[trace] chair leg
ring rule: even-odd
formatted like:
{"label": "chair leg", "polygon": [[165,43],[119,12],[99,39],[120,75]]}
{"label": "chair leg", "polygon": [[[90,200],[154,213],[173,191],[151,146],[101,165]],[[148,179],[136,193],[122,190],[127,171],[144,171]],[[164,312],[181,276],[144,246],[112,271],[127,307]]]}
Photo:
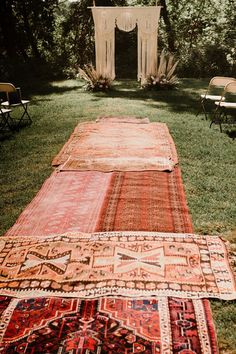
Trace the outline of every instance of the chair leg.
{"label": "chair leg", "polygon": [[219,116],[219,121],[220,131],[222,134],[222,127],[221,120],[221,116],[224,115],[222,111],[221,114]]}
{"label": "chair leg", "polygon": [[26,105],[22,104],[22,107],[24,111],[21,117],[18,122],[17,126],[19,126],[23,120],[23,119],[25,116],[25,115],[29,118],[27,119],[31,125],[32,121],[32,120],[28,112],[27,108],[28,108],[26,103]]}
{"label": "chair leg", "polygon": [[208,119],[207,112],[205,108],[204,102],[203,99],[201,103],[202,107],[205,117],[206,121]]}
{"label": "chair leg", "polygon": [[206,121],[207,119],[207,114],[204,104],[205,99],[201,99],[200,102],[201,109],[200,107],[197,113],[196,114],[196,118],[200,113],[202,110],[205,116]]}
{"label": "chair leg", "polygon": [[6,129],[9,131],[13,131],[13,128],[9,121],[12,121],[12,119],[9,112],[7,113],[5,113],[1,112],[1,118],[2,118],[0,122],[0,131],[6,131]]}
{"label": "chair leg", "polygon": [[213,123],[217,124],[218,122],[220,129],[221,134],[223,132],[222,127],[222,115],[224,118],[225,113],[221,110],[218,112],[216,112],[215,117],[212,121],[210,126],[210,128]]}
{"label": "chair leg", "polygon": [[[201,107],[200,107],[197,112],[196,114],[196,118],[200,113],[201,111]],[[200,99],[199,105],[201,105],[201,101]]]}
{"label": "chair leg", "polygon": [[220,119],[221,111],[219,111],[219,107],[217,107],[214,112],[213,115],[209,128],[210,126],[210,129],[213,123],[215,124],[217,123],[217,119]]}

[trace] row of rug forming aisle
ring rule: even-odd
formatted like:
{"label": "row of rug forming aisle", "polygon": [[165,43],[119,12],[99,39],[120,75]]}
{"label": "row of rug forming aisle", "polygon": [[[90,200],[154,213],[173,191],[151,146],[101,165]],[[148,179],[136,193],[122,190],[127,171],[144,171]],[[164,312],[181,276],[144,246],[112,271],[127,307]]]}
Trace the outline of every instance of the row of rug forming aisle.
{"label": "row of rug forming aisle", "polygon": [[1,239],[0,277],[0,353],[38,353],[99,354],[106,353],[127,354],[134,353],[157,354],[218,354],[215,331],[209,302],[209,298],[231,300],[236,298],[235,280],[224,241],[218,236],[195,235],[188,209],[175,145],[165,123],[150,123],[148,118],[123,117],[100,117],[94,122],[79,123],[67,142],[52,163],[54,170],[30,204],[24,210],[16,222]]}

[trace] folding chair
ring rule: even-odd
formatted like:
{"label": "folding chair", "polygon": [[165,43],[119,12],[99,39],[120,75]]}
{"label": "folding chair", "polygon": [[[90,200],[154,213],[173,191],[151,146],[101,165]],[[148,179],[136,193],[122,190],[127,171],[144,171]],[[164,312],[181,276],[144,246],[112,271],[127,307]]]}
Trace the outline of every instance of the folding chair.
{"label": "folding chair", "polygon": [[205,113],[204,114],[207,121],[208,115],[214,111],[214,105],[215,101],[219,101],[221,98],[224,88],[229,82],[234,81],[236,80],[236,79],[235,79],[231,77],[226,77],[216,76],[211,79],[205,94],[201,94],[200,97],[200,103],[201,107],[196,115],[197,117],[201,110]]}
{"label": "folding chair", "polygon": [[11,131],[12,129],[11,122],[10,124],[11,119],[10,114],[11,110],[9,109],[5,109],[0,107],[0,133],[3,133]]}
{"label": "folding chair", "polygon": [[7,99],[3,102],[1,104],[4,109],[8,109],[13,108],[20,107],[24,110],[21,116],[18,120],[18,124],[17,124],[16,128],[24,121],[29,123],[30,125],[32,122],[32,120],[28,112],[28,105],[30,101],[28,100],[23,100],[21,96],[21,92],[20,88],[16,88],[13,84],[9,83],[0,83],[0,92],[5,93]]}
{"label": "folding chair", "polygon": [[[236,80],[229,82],[225,87],[221,97],[220,100],[219,100],[215,102],[216,108],[210,126],[211,127],[213,123],[218,124],[219,124],[221,133],[222,131],[222,123],[224,122],[229,123],[227,114],[231,114],[233,117],[236,113]],[[235,123],[235,119],[233,119],[231,123]]]}

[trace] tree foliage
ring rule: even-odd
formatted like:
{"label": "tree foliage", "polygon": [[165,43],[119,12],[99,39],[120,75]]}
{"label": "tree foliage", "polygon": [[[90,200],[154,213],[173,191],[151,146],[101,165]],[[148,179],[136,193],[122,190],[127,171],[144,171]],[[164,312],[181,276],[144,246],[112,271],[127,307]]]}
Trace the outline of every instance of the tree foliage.
{"label": "tree foliage", "polygon": [[12,0],[0,0],[0,48],[2,55],[0,59],[0,67],[5,75],[8,73],[12,73],[13,75],[21,68],[23,64],[29,64],[32,60],[44,62],[47,52],[52,50],[54,44],[55,10],[58,5],[58,0],[26,0],[22,1]]}
{"label": "tree foliage", "polygon": [[[235,75],[236,63],[236,52],[235,47],[236,35],[235,31],[236,15],[234,0],[102,0],[81,0],[74,2],[66,0],[0,0],[0,71],[2,78],[13,78],[20,72],[33,72],[59,77],[63,76],[70,77],[75,75],[79,66],[90,63],[94,63],[95,56],[94,45],[94,27],[91,10],[87,8],[95,2],[97,6],[146,6],[158,4],[162,6],[158,38],[159,50],[166,49],[179,59],[178,74],[185,76]],[[129,48],[125,47],[126,35],[117,34],[118,41],[116,45],[120,49],[117,63],[123,63],[122,71],[127,73],[131,71],[125,59],[128,55],[133,58],[137,50],[137,43],[136,33],[129,34]]]}
{"label": "tree foliage", "polygon": [[[176,54],[180,60],[180,70],[182,75],[193,76],[197,77],[201,76],[224,75],[233,75],[235,68],[235,61],[234,44],[236,39],[235,26],[235,10],[233,11],[233,0],[191,0],[193,1],[183,0],[179,1],[175,0],[160,0],[161,5],[165,5],[168,11],[168,21],[167,23],[163,13],[161,20],[160,37],[160,44]],[[227,39],[232,38],[232,40]]]}

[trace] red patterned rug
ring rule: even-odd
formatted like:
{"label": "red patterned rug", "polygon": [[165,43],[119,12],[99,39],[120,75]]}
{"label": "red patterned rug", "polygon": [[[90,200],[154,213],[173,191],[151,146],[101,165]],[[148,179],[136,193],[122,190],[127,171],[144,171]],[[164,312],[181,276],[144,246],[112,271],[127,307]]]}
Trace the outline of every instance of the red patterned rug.
{"label": "red patterned rug", "polygon": [[22,213],[12,228],[9,229],[5,236],[33,236],[46,235],[76,231],[87,232],[93,232],[95,228],[107,190],[110,184],[111,174],[105,174],[100,172],[90,171],[85,172],[73,172],[53,173],[45,182],[36,196]]}
{"label": "red patterned rug", "polygon": [[109,187],[103,204],[96,231],[121,231],[119,230],[146,231],[181,232],[192,233],[193,231],[191,219],[187,205],[181,177],[180,168],[176,167],[171,173],[165,173],[157,171],[133,172],[113,172]]}
{"label": "red patterned rug", "polygon": [[172,171],[174,167],[178,162],[177,154],[173,140],[166,125],[162,123],[137,124],[95,123],[83,123],[78,125],[68,141],[59,153],[54,159],[52,163],[55,166],[62,165],[59,170],[96,170],[104,172],[117,171],[164,170]]}
{"label": "red patterned rug", "polygon": [[9,304],[9,298],[0,298],[1,317],[0,340],[0,353],[5,354],[60,353],[82,354],[97,353],[111,353],[128,354],[134,353],[153,354],[217,354],[216,341],[208,302],[204,300],[190,300],[173,298],[169,299],[165,298],[146,300],[122,299],[112,299],[106,298],[94,300],[87,300],[55,298],[38,298],[22,300],[12,299]]}
{"label": "red patterned rug", "polygon": [[0,283],[0,295],[5,295],[21,297],[32,296],[74,296],[82,298],[91,298],[111,295],[116,296],[140,297],[161,296],[175,296],[189,298],[200,298],[207,297],[231,300],[236,298],[236,287],[234,277],[230,267],[224,242],[217,236],[204,236],[189,234],[142,232],[130,232],[119,231],[84,234],[80,233],[50,236],[2,237],[0,241],[1,252],[0,265],[1,276]]}

